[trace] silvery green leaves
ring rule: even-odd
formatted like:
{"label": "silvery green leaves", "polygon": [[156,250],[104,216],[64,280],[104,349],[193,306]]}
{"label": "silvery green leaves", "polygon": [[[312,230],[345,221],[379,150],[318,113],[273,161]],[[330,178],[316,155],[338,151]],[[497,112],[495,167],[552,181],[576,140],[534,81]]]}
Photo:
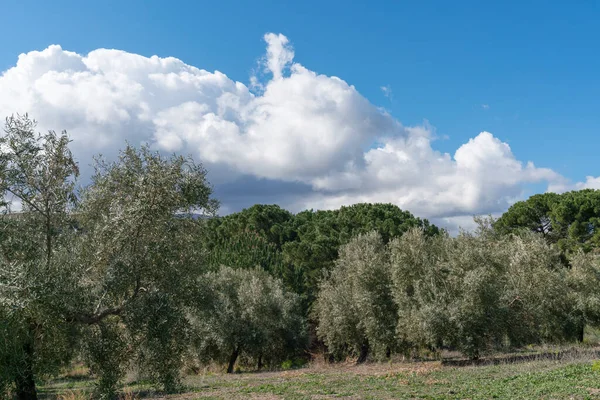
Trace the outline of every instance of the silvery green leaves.
{"label": "silvery green leaves", "polygon": [[353,356],[363,360],[368,352],[377,359],[394,352],[413,353],[426,349],[439,350],[445,348],[457,349],[473,359],[490,351],[538,343],[580,339],[583,323],[598,324],[598,301],[595,295],[600,287],[597,258],[582,253],[573,259],[573,268],[565,269],[559,251],[547,243],[542,236],[531,233],[516,235],[498,235],[488,221],[480,220],[480,228],[473,234],[464,232],[454,238],[447,235],[428,236],[420,229],[410,230],[385,246],[377,233],[358,236],[342,248],[335,267],[322,283],[315,309],[319,321],[318,334],[337,357]]}
{"label": "silvery green leaves", "polygon": [[[180,156],[164,157],[144,147],[138,149],[128,146],[114,163],[98,160],[92,182],[82,193],[78,216],[81,225],[83,245],[77,255],[81,265],[88,265],[80,280],[85,283],[90,298],[85,309],[73,310],[73,320],[90,325],[98,324],[109,318],[116,318],[131,340],[129,346],[133,348],[129,358],[121,362],[136,362],[144,374],[158,383],[167,391],[176,390],[188,338],[186,334],[188,310],[192,303],[196,290],[195,279],[204,271],[201,229],[202,222],[186,216],[195,211],[214,212],[217,204],[211,198],[205,170],[191,160]],[[99,368],[99,374],[112,374],[112,367],[106,370]]]}
{"label": "silvery green leaves", "polygon": [[[74,189],[78,168],[69,151],[67,134],[51,132],[43,135],[35,133],[35,122],[25,116],[15,116],[6,121],[5,135],[0,138],[0,185],[5,213],[0,220],[0,337],[11,338],[0,350],[3,369],[0,378],[0,391],[11,384],[19,398],[36,399],[35,380],[55,373],[79,351],[83,352],[99,379],[99,395],[111,397],[115,394],[126,367],[135,362],[143,366],[152,378],[168,390],[176,389],[186,336],[176,334],[178,329],[187,325],[187,312],[196,291],[195,278],[204,272],[200,223],[189,216],[191,212],[214,213],[217,207],[206,179],[206,171],[191,159],[176,156],[165,157],[144,147],[137,149],[127,145],[115,162],[97,161],[93,181],[79,192]],[[160,326],[171,328],[165,336],[162,329],[152,329]]]}
{"label": "silvery green leaves", "polygon": [[35,122],[26,115],[22,116],[17,115],[6,119],[4,133],[0,139],[0,193],[2,197],[3,214],[0,220],[0,312],[5,318],[1,328],[3,336],[12,337],[6,347],[0,349],[0,358],[4,359],[0,387],[14,382],[16,394],[21,398],[35,399],[35,377],[54,372],[69,359],[72,352],[75,333],[61,317],[61,311],[71,299],[62,297],[64,282],[60,281],[55,273],[61,267],[57,263],[56,257],[72,230],[70,212],[77,203],[74,188],[78,168],[68,147],[69,140],[65,132],[58,134],[52,131],[39,135],[35,130]]}
{"label": "silvery green leaves", "polygon": [[192,325],[198,354],[201,360],[228,363],[228,372],[233,372],[237,359],[242,357],[258,366],[265,365],[276,365],[287,358],[295,355],[298,350],[303,348],[306,338],[305,320],[302,315],[298,296],[285,290],[281,281],[272,277],[266,272],[260,269],[234,269],[222,266],[218,271],[208,273],[199,280],[200,292]]}

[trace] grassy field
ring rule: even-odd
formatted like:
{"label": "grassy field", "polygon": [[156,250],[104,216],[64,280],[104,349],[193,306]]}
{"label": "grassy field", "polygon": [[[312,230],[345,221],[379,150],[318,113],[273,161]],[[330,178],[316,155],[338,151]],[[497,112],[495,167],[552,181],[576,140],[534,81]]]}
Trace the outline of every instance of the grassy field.
{"label": "grassy field", "polygon": [[[154,392],[150,387],[132,382],[126,387],[124,395],[125,399],[296,399],[323,399],[336,398],[359,399],[591,399],[600,398],[600,364],[591,359],[576,358],[558,361],[540,360],[533,362],[472,367],[446,367],[437,362],[415,363],[375,363],[358,366],[352,365],[315,365],[303,369],[278,372],[227,374],[206,373],[186,377],[185,384],[187,388],[185,393],[167,396]],[[93,383],[84,373],[79,375],[71,373],[69,377],[52,382],[42,388],[42,399],[77,400],[87,398]]]}

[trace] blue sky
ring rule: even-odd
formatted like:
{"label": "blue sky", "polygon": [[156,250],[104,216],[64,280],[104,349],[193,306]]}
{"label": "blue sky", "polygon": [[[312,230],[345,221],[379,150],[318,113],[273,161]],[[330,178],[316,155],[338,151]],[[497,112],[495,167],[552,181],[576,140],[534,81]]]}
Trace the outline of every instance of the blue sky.
{"label": "blue sky", "polygon": [[[106,1],[98,2],[5,0],[2,5],[3,21],[0,25],[0,72],[14,66],[20,53],[44,49],[51,44],[60,44],[63,49],[85,54],[97,48],[113,48],[146,56],[177,57],[187,64],[211,71],[220,70],[230,78],[247,84],[265,50],[263,35],[267,32],[283,33],[290,40],[295,51],[295,59],[310,70],[330,76],[338,76],[353,86],[376,107],[383,107],[405,126],[417,125],[428,119],[440,139],[433,142],[434,149],[451,153],[482,131],[490,131],[498,139],[509,144],[517,160],[534,162],[537,167],[548,167],[574,182],[583,181],[588,176],[598,176],[597,151],[600,141],[600,50],[600,3],[595,1],[551,2],[546,1],[458,2],[432,1],[405,2],[393,1],[306,1],[300,2],[270,1]],[[391,96],[385,96],[381,86],[391,87]],[[535,189],[544,190],[544,185],[535,183]]]}

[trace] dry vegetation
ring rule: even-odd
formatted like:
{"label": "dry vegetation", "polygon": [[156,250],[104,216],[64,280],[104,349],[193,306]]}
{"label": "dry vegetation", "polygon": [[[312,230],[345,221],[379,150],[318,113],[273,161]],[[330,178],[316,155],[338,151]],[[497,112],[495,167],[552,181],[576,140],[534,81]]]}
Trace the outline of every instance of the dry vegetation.
{"label": "dry vegetation", "polygon": [[[524,363],[512,363],[484,366],[452,367],[442,366],[440,361],[369,363],[359,365],[349,362],[332,365],[321,362],[312,363],[309,367],[295,370],[273,372],[226,374],[206,368],[198,374],[187,376],[184,380],[186,391],[180,394],[164,395],[153,390],[151,386],[139,381],[130,381],[121,395],[122,399],[310,399],[346,398],[351,399],[488,399],[492,398],[509,399],[587,399],[600,398],[600,362],[594,361],[597,348],[570,352],[559,360],[552,360],[542,356],[537,360]],[[88,398],[94,382],[90,379],[84,379],[85,371],[77,370],[43,387],[43,399],[75,400]]]}

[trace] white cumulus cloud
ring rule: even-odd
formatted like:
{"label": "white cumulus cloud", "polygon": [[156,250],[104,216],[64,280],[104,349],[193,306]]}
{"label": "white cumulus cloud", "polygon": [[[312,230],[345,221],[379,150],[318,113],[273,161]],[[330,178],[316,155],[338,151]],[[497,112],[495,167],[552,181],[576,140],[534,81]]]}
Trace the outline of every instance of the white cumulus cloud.
{"label": "white cumulus cloud", "polygon": [[577,183],[576,185],[576,189],[600,189],[600,175],[599,177],[587,176],[585,182]]}
{"label": "white cumulus cloud", "polygon": [[556,182],[550,183],[548,190],[552,192],[561,193],[573,190],[593,189],[600,190],[600,176],[596,177],[592,176],[587,176],[585,182],[580,182],[572,183],[565,179]]}
{"label": "white cumulus cloud", "polygon": [[322,192],[307,201],[303,207],[334,208],[340,205],[357,202],[373,202],[378,201],[391,202],[420,215],[436,218],[494,212],[505,209],[522,194],[523,186],[530,183],[561,180],[561,176],[549,169],[535,167],[532,163],[523,164],[514,157],[509,146],[487,132],[483,132],[456,150],[453,156],[435,151],[431,146],[432,132],[425,128],[408,128],[408,137],[390,138],[379,147],[369,150],[364,154],[365,166],[346,171],[341,174],[333,173],[319,180],[317,188]]}
{"label": "white cumulus cloud", "polygon": [[[279,202],[295,211],[302,208],[330,208],[361,201],[394,203],[419,215],[442,221],[460,221],[473,214],[502,211],[522,194],[527,184],[544,182],[554,185],[565,185],[565,179],[553,171],[517,160],[507,144],[487,132],[482,132],[450,154],[437,152],[433,147],[434,135],[429,125],[406,127],[366,99],[351,85],[337,77],[318,74],[295,61],[293,49],[285,35],[269,33],[264,36],[267,48],[262,64],[266,74],[262,77],[251,77],[249,85],[234,81],[219,71],[209,72],[174,58],[147,57],[118,50],[99,49],[83,55],[67,51],[57,45],[20,55],[16,65],[0,75],[0,116],[27,112],[39,121],[41,129],[66,129],[73,140],[74,151],[85,168],[92,154],[101,153],[111,158],[127,141],[136,145],[147,142],[159,150],[192,154],[206,165],[217,188],[223,187],[225,209],[231,211],[244,205],[244,194],[252,191],[251,201]],[[585,185],[599,187],[599,178],[590,177]],[[251,186],[265,189],[250,191]]]}

